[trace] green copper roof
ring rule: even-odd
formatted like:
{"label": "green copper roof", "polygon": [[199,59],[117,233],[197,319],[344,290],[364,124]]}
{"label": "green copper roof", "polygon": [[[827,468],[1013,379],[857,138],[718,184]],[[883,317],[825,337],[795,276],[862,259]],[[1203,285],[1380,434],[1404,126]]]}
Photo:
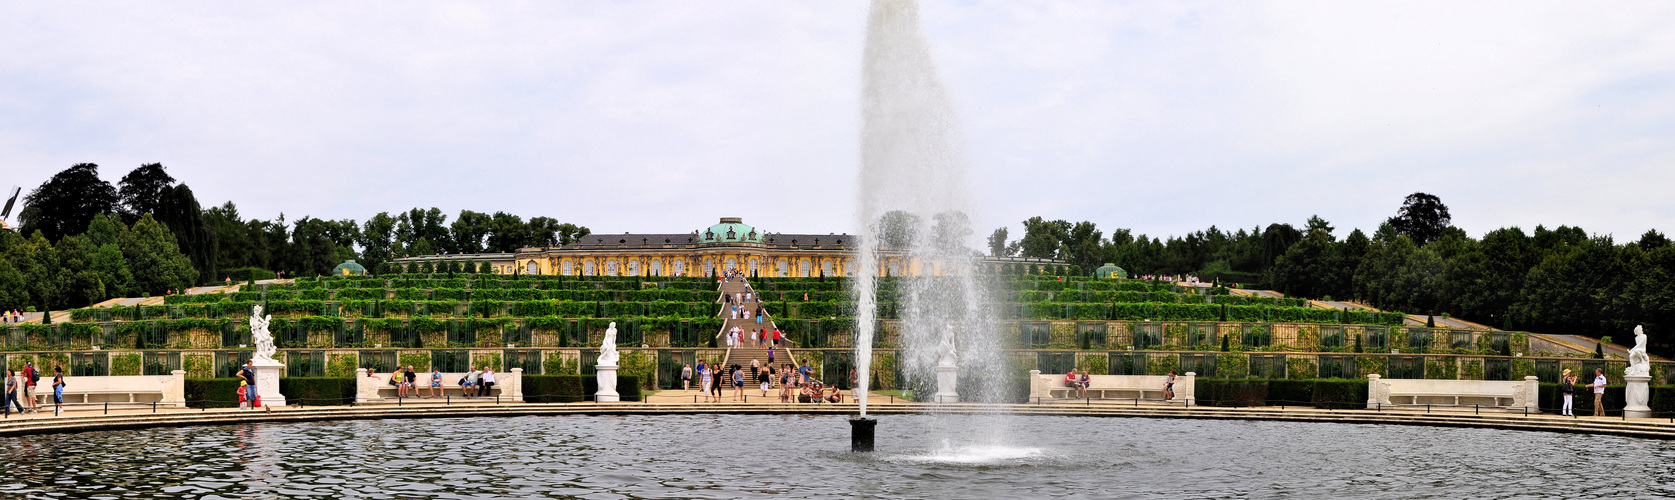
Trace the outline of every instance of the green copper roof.
{"label": "green copper roof", "polygon": [[762,243],[762,234],[758,232],[753,227],[743,223],[741,218],[723,217],[720,222],[699,235],[701,243],[745,242],[752,243]]}
{"label": "green copper roof", "polygon": [[350,260],[340,264],[333,269],[333,274],[341,276],[347,274],[360,275],[364,275],[366,271],[365,267],[352,260]]}
{"label": "green copper roof", "polygon": [[1110,263],[1106,263],[1106,264],[1096,269],[1095,276],[1099,278],[1126,278],[1126,271],[1121,268]]}

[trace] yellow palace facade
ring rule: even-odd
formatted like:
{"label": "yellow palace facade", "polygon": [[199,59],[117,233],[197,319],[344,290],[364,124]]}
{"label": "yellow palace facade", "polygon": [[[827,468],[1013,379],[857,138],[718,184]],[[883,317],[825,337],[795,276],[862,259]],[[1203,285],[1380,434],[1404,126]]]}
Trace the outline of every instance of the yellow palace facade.
{"label": "yellow palace facade", "polygon": [[[859,242],[847,234],[797,234],[761,232],[738,218],[728,217],[704,230],[678,234],[594,234],[582,237],[569,245],[527,248],[508,254],[441,255],[400,258],[395,261],[405,264],[417,262],[455,260],[489,261],[496,273],[578,276],[676,276],[701,277],[736,269],[749,276],[784,277],[853,276],[857,266],[855,254]],[[880,276],[943,274],[940,264],[910,260],[905,255],[883,250],[875,273]],[[1062,261],[1034,259],[984,258],[985,263],[1030,262],[1062,265]]]}

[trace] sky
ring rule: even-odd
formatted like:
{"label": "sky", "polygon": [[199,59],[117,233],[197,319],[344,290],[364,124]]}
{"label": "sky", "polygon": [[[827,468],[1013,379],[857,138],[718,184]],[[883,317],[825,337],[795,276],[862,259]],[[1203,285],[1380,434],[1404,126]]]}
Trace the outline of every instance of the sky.
{"label": "sky", "polygon": [[[731,215],[771,232],[854,233],[859,166],[860,72],[867,4],[859,1],[573,2],[354,2],[265,4],[214,2],[7,2],[0,6],[0,185],[32,189],[72,163],[95,162],[111,183],[143,163],[161,162],[207,206],[232,200],[245,217],[355,219],[420,207],[540,216],[586,225],[596,232],[689,232]],[[923,29],[957,113],[973,217],[981,235],[1038,215],[1161,236],[1304,221],[1317,214],[1339,228],[1370,230],[1395,213],[1405,195],[1422,191],[1442,197],[1458,226],[1475,236],[1504,226],[1569,225],[1631,241],[1648,229],[1675,230],[1675,2],[1470,2],[1108,2],[927,1],[921,6]]]}

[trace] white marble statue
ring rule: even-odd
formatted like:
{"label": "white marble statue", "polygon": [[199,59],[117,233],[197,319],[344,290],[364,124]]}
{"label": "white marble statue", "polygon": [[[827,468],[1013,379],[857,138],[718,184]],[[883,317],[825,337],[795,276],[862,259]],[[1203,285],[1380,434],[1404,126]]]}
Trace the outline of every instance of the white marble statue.
{"label": "white marble statue", "polygon": [[263,307],[258,303],[253,309],[250,319],[250,327],[255,347],[255,351],[253,355],[253,361],[274,361],[272,356],[276,351],[272,334],[267,330],[271,320],[271,315],[263,316]]}
{"label": "white marble statue", "polygon": [[597,365],[603,365],[614,366],[618,364],[619,354],[616,348],[616,341],[617,333],[615,323],[611,321],[603,339],[599,355],[597,359]]}
{"label": "white marble statue", "polygon": [[1624,371],[1624,376],[1649,376],[1650,366],[1650,360],[1646,348],[1647,338],[1643,331],[1642,327],[1637,325],[1634,330],[1635,338],[1635,346],[1628,351],[1629,366]]}
{"label": "white marble statue", "polygon": [[951,331],[942,337],[939,353],[938,365],[950,367],[957,366],[957,354],[952,332]]}

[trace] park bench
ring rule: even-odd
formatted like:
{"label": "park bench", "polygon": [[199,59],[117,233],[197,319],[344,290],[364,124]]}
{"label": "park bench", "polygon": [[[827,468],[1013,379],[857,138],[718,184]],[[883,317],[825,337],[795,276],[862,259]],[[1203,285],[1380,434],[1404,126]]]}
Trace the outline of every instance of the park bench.
{"label": "park bench", "polygon": [[1407,379],[1384,379],[1376,374],[1368,375],[1369,385],[1368,409],[1379,409],[1422,406],[1426,407],[1493,408],[1517,412],[1539,412],[1537,401],[1538,382],[1536,377],[1530,376],[1516,381],[1459,380]]}
{"label": "park bench", "polygon": [[[1166,376],[1126,375],[1092,375],[1089,379],[1089,388],[1085,391],[1087,399],[1117,400],[1162,401]],[[1081,399],[1076,390],[1066,385],[1063,374],[1042,374],[1033,369],[1030,373],[1031,379],[1031,400],[1064,399]],[[1177,377],[1175,385],[1175,401],[1191,405],[1194,398],[1195,373],[1190,372]]]}
{"label": "park bench", "polygon": [[[184,390],[185,371],[176,370],[169,375],[127,376],[65,376],[64,404],[69,405],[102,404],[138,404],[177,407],[185,407]],[[51,376],[43,375],[35,390],[34,396],[38,405],[44,406],[53,404]]]}
{"label": "park bench", "polygon": [[[429,386],[430,372],[420,372],[414,388],[403,402],[424,401],[461,400],[463,392],[459,382],[466,374],[442,372],[442,384],[437,397],[431,399]],[[356,404],[396,402],[399,388],[389,384],[390,373],[378,373],[371,377],[367,377],[363,369],[358,378]],[[493,400],[498,396],[502,402],[522,402],[521,381],[522,368],[515,368],[510,372],[495,372],[495,384],[483,399]],[[473,397],[478,392],[473,388]]]}

